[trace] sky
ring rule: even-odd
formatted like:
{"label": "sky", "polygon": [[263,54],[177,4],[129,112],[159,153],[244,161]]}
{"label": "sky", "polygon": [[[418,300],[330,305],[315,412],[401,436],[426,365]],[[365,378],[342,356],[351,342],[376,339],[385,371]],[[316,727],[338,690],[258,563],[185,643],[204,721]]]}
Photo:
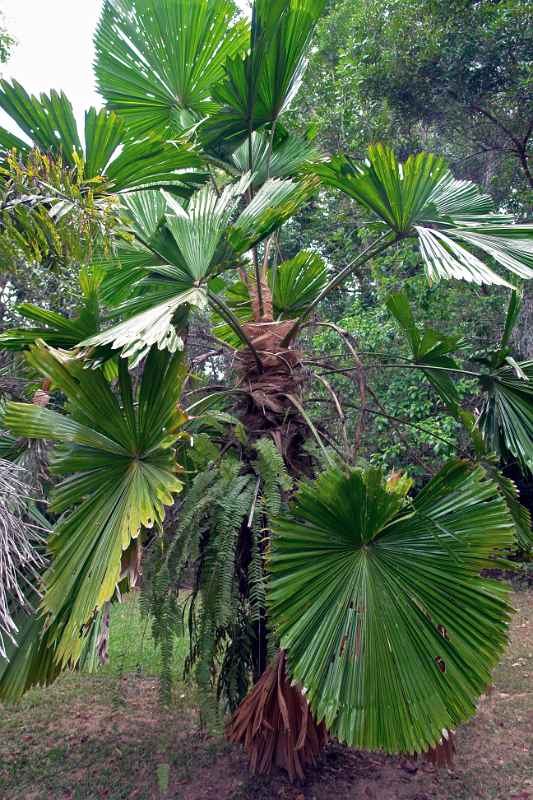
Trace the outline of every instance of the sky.
{"label": "sky", "polygon": [[[81,120],[86,107],[103,104],[95,90],[92,66],[94,56],[93,37],[103,0],[0,0],[0,8],[5,18],[5,26],[18,43],[9,61],[2,69],[2,78],[16,78],[30,93],[48,92],[52,89],[63,90],[74,105],[77,118]],[[0,124],[8,126],[7,118],[0,114]],[[17,129],[10,124],[12,131]]]}

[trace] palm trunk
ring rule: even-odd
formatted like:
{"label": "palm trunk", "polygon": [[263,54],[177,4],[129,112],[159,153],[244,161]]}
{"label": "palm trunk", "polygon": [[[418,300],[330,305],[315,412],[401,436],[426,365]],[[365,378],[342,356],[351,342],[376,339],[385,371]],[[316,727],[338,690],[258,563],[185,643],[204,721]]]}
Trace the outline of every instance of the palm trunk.
{"label": "palm trunk", "polygon": [[[272,295],[265,277],[261,281],[262,313],[259,308],[258,292],[249,286],[255,321],[245,325],[244,329],[259,357],[261,370],[255,357],[249,349],[239,352],[237,359],[240,390],[244,389],[235,411],[246,430],[251,447],[261,438],[271,437],[282,456],[289,473],[295,480],[311,474],[311,460],[304,447],[309,437],[309,428],[297,409],[302,398],[305,378],[300,351],[283,345],[284,340],[295,325],[295,320],[273,321]],[[304,695],[298,686],[291,686],[285,670],[285,656],[281,651],[272,665],[268,666],[267,613],[265,608],[259,621],[255,623],[254,676],[255,685],[236,711],[227,729],[229,741],[242,743],[248,753],[252,772],[268,775],[274,765],[286,769],[291,780],[303,777],[305,767],[314,763],[328,739],[324,726],[315,723]],[[247,574],[251,532],[245,523],[240,538],[238,560],[241,574]]]}

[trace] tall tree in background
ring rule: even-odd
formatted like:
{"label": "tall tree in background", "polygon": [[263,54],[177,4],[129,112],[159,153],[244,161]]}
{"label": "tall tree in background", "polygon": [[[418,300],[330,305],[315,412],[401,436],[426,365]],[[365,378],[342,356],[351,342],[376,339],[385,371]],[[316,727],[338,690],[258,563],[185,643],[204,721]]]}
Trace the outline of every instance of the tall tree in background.
{"label": "tall tree in background", "polygon": [[[526,219],[533,213],[533,192],[530,162],[533,143],[533,92],[532,85],[533,15],[530,3],[521,0],[454,2],[407,0],[376,1],[364,0],[360,3],[342,2],[331,4],[317,31],[317,44],[307,72],[301,106],[294,113],[303,128],[311,121],[319,128],[318,140],[330,153],[342,149],[362,158],[368,141],[385,141],[402,154],[429,148],[447,158],[457,175],[483,184],[499,203]],[[342,254],[354,236],[343,204],[335,203],[321,219],[313,219],[317,226],[327,225],[329,215],[337,229],[337,246]],[[522,358],[533,356],[533,298],[526,292],[523,315],[515,338]],[[479,318],[487,318],[485,308]]]}
{"label": "tall tree in background", "polygon": [[[97,224],[111,203],[113,225],[88,252],[81,278],[82,302],[75,319],[27,303],[20,312],[38,326],[7,330],[0,337],[0,347],[25,354],[28,366],[55,394],[38,403],[8,403],[3,417],[10,436],[53,441],[50,470],[61,479],[51,492],[50,562],[41,576],[39,614],[9,613],[20,634],[0,666],[0,695],[11,700],[92,658],[100,646],[108,604],[139,583],[144,566],[143,608],[151,615],[162,656],[162,687],[168,696],[174,632],[188,622],[191,648],[188,662],[205,708],[214,688],[225,710],[236,710],[227,734],[247,747],[254,771],[266,772],[275,762],[297,776],[317,757],[327,732],[352,746],[418,754],[448,750],[456,726],[472,714],[505,645],[510,614],[505,588],[479,575],[512,547],[531,547],[530,518],[519,502],[515,486],[498,469],[498,458],[512,457],[524,472],[533,471],[532,362],[517,362],[509,343],[521,306],[514,284],[533,277],[532,228],[497,210],[491,198],[469,181],[456,180],[442,158],[424,152],[400,161],[389,146],[371,145],[363,162],[344,154],[321,154],[307,134],[292,133],[287,112],[298,96],[324,0],[255,0],[251,20],[242,19],[231,0],[106,0],[96,36],[96,77],[107,109],[87,112],[83,144],[64,95],[30,97],[19,84],[3,82],[0,102],[35,146],[0,130],[9,180],[38,156],[67,170],[81,199],[56,190],[7,221],[5,232],[26,254],[34,223],[47,229],[59,252],[70,230],[81,232],[78,210],[95,207]],[[376,264],[383,270],[411,253],[422,280],[501,286],[510,296],[502,338],[478,356],[478,369],[465,369],[463,336],[419,324],[404,291],[388,292],[387,311],[407,342],[404,353],[374,351],[382,369],[400,370],[423,377],[472,444],[470,459],[449,459],[420,492],[402,472],[387,475],[361,458],[360,443],[369,414],[397,424],[368,383],[358,341],[328,318],[328,300]],[[293,220],[313,203],[326,203],[337,191],[354,218],[364,219],[366,239],[340,269],[331,269],[317,245],[301,250]],[[314,354],[310,333],[324,327],[336,334],[341,355]],[[480,414],[463,407],[455,378],[468,376],[478,387]],[[311,409],[320,401],[338,420],[333,437]],[[328,374],[350,374],[351,392],[339,397]],[[204,324],[204,350],[192,346],[198,319]],[[180,590],[193,571],[193,586],[184,609]]]}

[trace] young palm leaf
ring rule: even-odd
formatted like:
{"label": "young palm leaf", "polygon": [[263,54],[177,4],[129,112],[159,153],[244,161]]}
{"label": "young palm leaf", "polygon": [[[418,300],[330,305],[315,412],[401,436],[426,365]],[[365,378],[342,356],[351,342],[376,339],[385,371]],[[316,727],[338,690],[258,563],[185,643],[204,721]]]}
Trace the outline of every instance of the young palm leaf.
{"label": "young palm leaf", "polygon": [[213,88],[213,97],[221,106],[220,110],[213,114],[200,129],[201,138],[207,146],[225,151],[233,144],[233,149],[254,131],[276,122],[283,111],[287,109],[300,87],[306,64],[308,50],[315,26],[325,5],[324,0],[254,0],[248,53],[243,57],[239,55],[227,61],[225,68],[226,75],[224,80]]}
{"label": "young palm leaf", "polygon": [[511,285],[486,263],[487,256],[504,269],[524,279],[533,279],[533,225],[514,225],[512,217],[494,213],[491,199],[470,182],[453,179],[442,158],[423,153],[410,158],[401,165],[390,148],[379,145],[369,148],[368,160],[360,164],[340,155],[329,162],[311,168],[326,184],[337,188],[349,195],[400,239],[411,235],[418,239],[428,279],[454,278],[477,283]]}
{"label": "young palm leaf", "polygon": [[[319,295],[327,283],[328,278],[326,265],[318,253],[308,250],[303,250],[297,256],[277,266],[276,270],[268,272],[268,284],[272,292],[274,319],[292,319],[310,305]],[[253,315],[251,300],[248,286],[240,280],[228,288],[225,295],[227,304],[238,318],[241,324],[252,321]],[[241,343],[228,324],[216,325],[214,334],[235,348],[239,347]]]}
{"label": "young palm leaf", "polygon": [[507,602],[507,587],[479,577],[480,570],[498,563],[492,560],[493,553],[512,544],[515,530],[505,502],[482,468],[455,461],[447,464],[412,502],[404,497],[410,482],[385,483],[379,470],[328,471],[313,483],[303,484],[288,516],[277,520],[271,558],[270,612],[282,648],[286,650],[292,678],[303,686],[312,711],[334,736],[353,747],[397,753],[421,753],[438,746],[443,737],[475,713],[477,700],[491,681],[491,673],[506,644],[511,609]]}
{"label": "young palm leaf", "polygon": [[119,392],[115,393],[100,371],[85,370],[82,363],[43,345],[31,349],[28,362],[65,393],[68,399],[68,416],[35,405],[9,403],[4,422],[13,434],[38,439],[45,438],[58,443],[51,457],[51,472],[67,477],[52,491],[50,510],[62,515],[49,541],[52,563],[44,578],[45,591],[42,607],[54,645],[56,661],[63,666],[76,662],[95,612],[113,597],[120,578],[122,554],[140,534],[142,529],[161,524],[165,511],[182,485],[176,476],[175,445],[184,418],[177,405],[185,373],[182,357],[152,351],[148,357],[138,389],[134,391],[125,360],[121,363],[119,373]]}

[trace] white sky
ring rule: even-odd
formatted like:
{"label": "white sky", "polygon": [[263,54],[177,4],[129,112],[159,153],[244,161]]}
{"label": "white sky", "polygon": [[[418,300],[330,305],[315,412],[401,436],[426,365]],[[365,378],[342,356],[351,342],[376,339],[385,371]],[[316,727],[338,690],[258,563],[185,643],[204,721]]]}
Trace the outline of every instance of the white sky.
{"label": "white sky", "polygon": [[[63,90],[72,102],[79,120],[83,119],[83,112],[92,105],[101,106],[102,102],[96,93],[92,68],[94,53],[92,40],[102,5],[102,0],[0,0],[0,9],[5,17],[5,26],[18,42],[9,61],[2,69],[2,78],[15,78],[31,93],[48,92],[52,89]],[[16,126],[9,125],[7,116],[0,112],[0,123],[16,132]]]}

